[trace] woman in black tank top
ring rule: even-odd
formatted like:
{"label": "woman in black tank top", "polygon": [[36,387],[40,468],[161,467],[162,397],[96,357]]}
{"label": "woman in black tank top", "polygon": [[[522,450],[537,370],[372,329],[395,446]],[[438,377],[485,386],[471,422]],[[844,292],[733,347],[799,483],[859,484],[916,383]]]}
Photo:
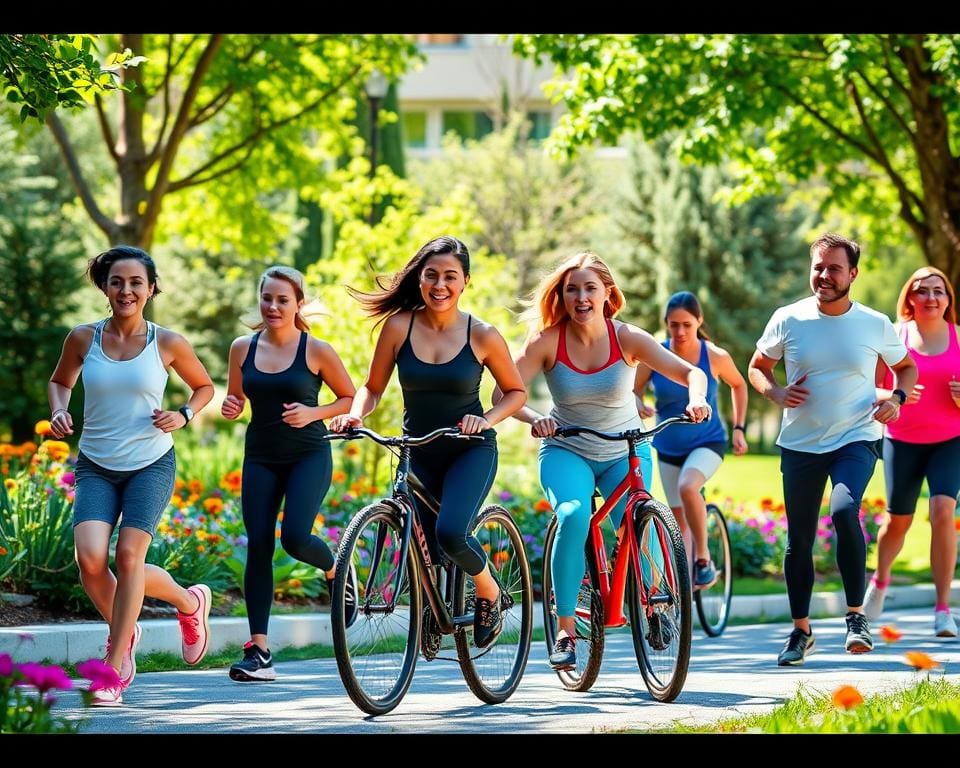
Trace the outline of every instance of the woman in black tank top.
{"label": "woman in black tank top", "polygon": [[[362,424],[362,418],[375,409],[396,365],[404,399],[403,432],[418,436],[440,427],[459,426],[464,434],[483,434],[483,442],[442,440],[412,450],[411,467],[415,475],[440,502],[433,543],[475,580],[477,599],[473,643],[482,648],[492,643],[500,631],[499,588],[490,573],[485,552],[471,532],[474,518],[491,487],[496,472],[497,456],[494,426],[518,410],[526,401],[526,390],[503,338],[496,329],[459,310],[458,301],[470,278],[467,246],[454,237],[443,236],[426,243],[392,280],[389,288],[372,293],[350,290],[372,316],[385,319],[366,381],[356,396],[349,414],[331,419],[330,429],[338,432]],[[485,412],[479,400],[479,384],[484,367],[489,368],[505,397]]]}
{"label": "woman in black tank top", "polygon": [[[310,531],[331,481],[332,465],[330,445],[322,439],[327,432],[322,420],[348,411],[355,389],[340,359],[330,345],[311,336],[300,311],[304,303],[303,275],[289,267],[270,267],[260,279],[258,333],[236,339],[230,349],[228,391],[220,412],[231,421],[242,414],[246,398],[251,402],[252,417],[246,432],[241,494],[242,512],[248,540],[248,553],[244,576],[244,589],[251,639],[245,646],[244,658],[230,669],[230,678],[239,681],[275,679],[267,633],[274,584],[273,561],[276,522],[283,498],[284,516],[281,526],[281,545],[291,556],[323,570],[331,582],[335,558],[327,545]],[[325,405],[318,405],[318,391],[325,382],[336,398]]]}

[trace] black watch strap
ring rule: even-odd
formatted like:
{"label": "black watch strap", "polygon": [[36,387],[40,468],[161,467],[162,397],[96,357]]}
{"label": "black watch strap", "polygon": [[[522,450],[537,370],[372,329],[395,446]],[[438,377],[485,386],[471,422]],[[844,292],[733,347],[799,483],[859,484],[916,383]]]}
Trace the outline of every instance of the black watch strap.
{"label": "black watch strap", "polygon": [[734,430],[738,430],[745,433],[745,425],[741,424],[735,424],[732,429]]}
{"label": "black watch strap", "polygon": [[180,413],[184,416],[186,424],[189,424],[192,419],[194,414],[188,405],[183,405],[178,409]]}
{"label": "black watch strap", "polygon": [[899,398],[899,402],[901,406],[904,404],[907,398],[907,395],[904,390],[900,389],[894,389],[891,394],[896,396]]}

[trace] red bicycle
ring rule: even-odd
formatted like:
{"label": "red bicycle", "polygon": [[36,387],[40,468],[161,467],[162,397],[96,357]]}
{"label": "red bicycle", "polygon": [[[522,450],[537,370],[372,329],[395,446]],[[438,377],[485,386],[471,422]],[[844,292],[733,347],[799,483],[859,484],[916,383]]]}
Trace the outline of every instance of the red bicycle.
{"label": "red bicycle", "polygon": [[[681,692],[688,670],[692,633],[691,588],[685,549],[677,523],[669,507],[653,499],[643,484],[637,446],[672,424],[693,422],[684,416],[664,420],[652,430],[633,429],[617,433],[605,433],[579,426],[561,427],[555,433],[556,438],[587,434],[609,441],[627,441],[629,448],[629,469],[626,476],[600,508],[592,513],[586,547],[587,566],[576,605],[576,664],[556,671],[565,688],[584,692],[594,684],[600,669],[604,646],[604,629],[624,626],[629,622],[623,611],[626,603],[636,656],[645,685],[656,701],[672,702]],[[556,516],[547,528],[544,548],[543,587],[544,624],[548,653],[553,649],[557,634],[557,617],[550,565],[558,528]],[[617,534],[617,543],[609,559],[600,525],[624,495],[629,493],[626,511]]]}

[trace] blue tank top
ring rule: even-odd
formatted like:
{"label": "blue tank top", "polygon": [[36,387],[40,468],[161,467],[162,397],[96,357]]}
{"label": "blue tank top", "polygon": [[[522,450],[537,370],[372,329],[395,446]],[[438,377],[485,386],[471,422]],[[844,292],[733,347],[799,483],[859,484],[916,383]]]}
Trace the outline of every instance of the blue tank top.
{"label": "blue tank top", "polygon": [[[403,430],[408,435],[421,436],[441,427],[454,427],[466,413],[481,416],[484,412],[479,397],[479,390],[483,367],[474,354],[470,342],[472,316],[468,316],[466,339],[465,344],[454,358],[444,363],[432,364],[424,362],[415,356],[410,339],[415,316],[412,311],[407,335],[397,354],[396,364],[404,401]],[[491,429],[481,433],[487,439],[495,439],[495,431]],[[425,447],[443,446],[446,441],[440,440]]]}
{"label": "blue tank top", "polygon": [[[711,370],[707,342],[701,339],[701,351],[697,365],[706,375],[708,383],[706,399],[712,410],[711,418],[707,421],[692,425],[682,425],[668,428],[654,437],[653,445],[656,450],[669,456],[683,456],[704,445],[716,443],[726,443],[727,435],[725,427],[720,417],[717,401],[718,383]],[[654,370],[649,381],[655,390],[657,417],[658,424],[668,418],[682,415],[689,401],[688,388],[675,382]],[[661,342],[663,346],[670,351],[670,341]]]}
{"label": "blue tank top", "polygon": [[289,463],[311,452],[331,449],[328,443],[320,439],[328,432],[321,419],[300,428],[293,427],[282,420],[284,409],[283,404],[298,402],[310,407],[316,407],[318,403],[318,392],[323,382],[321,377],[309,369],[306,358],[307,334],[302,332],[293,363],[285,370],[274,373],[260,371],[255,365],[256,348],[261,334],[257,332],[251,340],[247,354],[241,366],[243,391],[250,401],[253,416],[247,428],[245,442],[245,458],[266,463]]}

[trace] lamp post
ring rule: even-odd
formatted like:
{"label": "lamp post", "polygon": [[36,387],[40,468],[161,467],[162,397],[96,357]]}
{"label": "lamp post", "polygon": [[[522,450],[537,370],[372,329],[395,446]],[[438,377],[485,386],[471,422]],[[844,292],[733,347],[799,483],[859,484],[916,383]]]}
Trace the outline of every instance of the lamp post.
{"label": "lamp post", "polygon": [[[378,119],[379,106],[380,102],[386,95],[389,87],[389,83],[385,75],[378,69],[373,69],[364,85],[370,108],[370,134],[369,138],[370,156],[370,179],[374,178],[377,165]],[[371,226],[375,223],[376,211],[376,205],[372,203],[369,218],[369,222]]]}

